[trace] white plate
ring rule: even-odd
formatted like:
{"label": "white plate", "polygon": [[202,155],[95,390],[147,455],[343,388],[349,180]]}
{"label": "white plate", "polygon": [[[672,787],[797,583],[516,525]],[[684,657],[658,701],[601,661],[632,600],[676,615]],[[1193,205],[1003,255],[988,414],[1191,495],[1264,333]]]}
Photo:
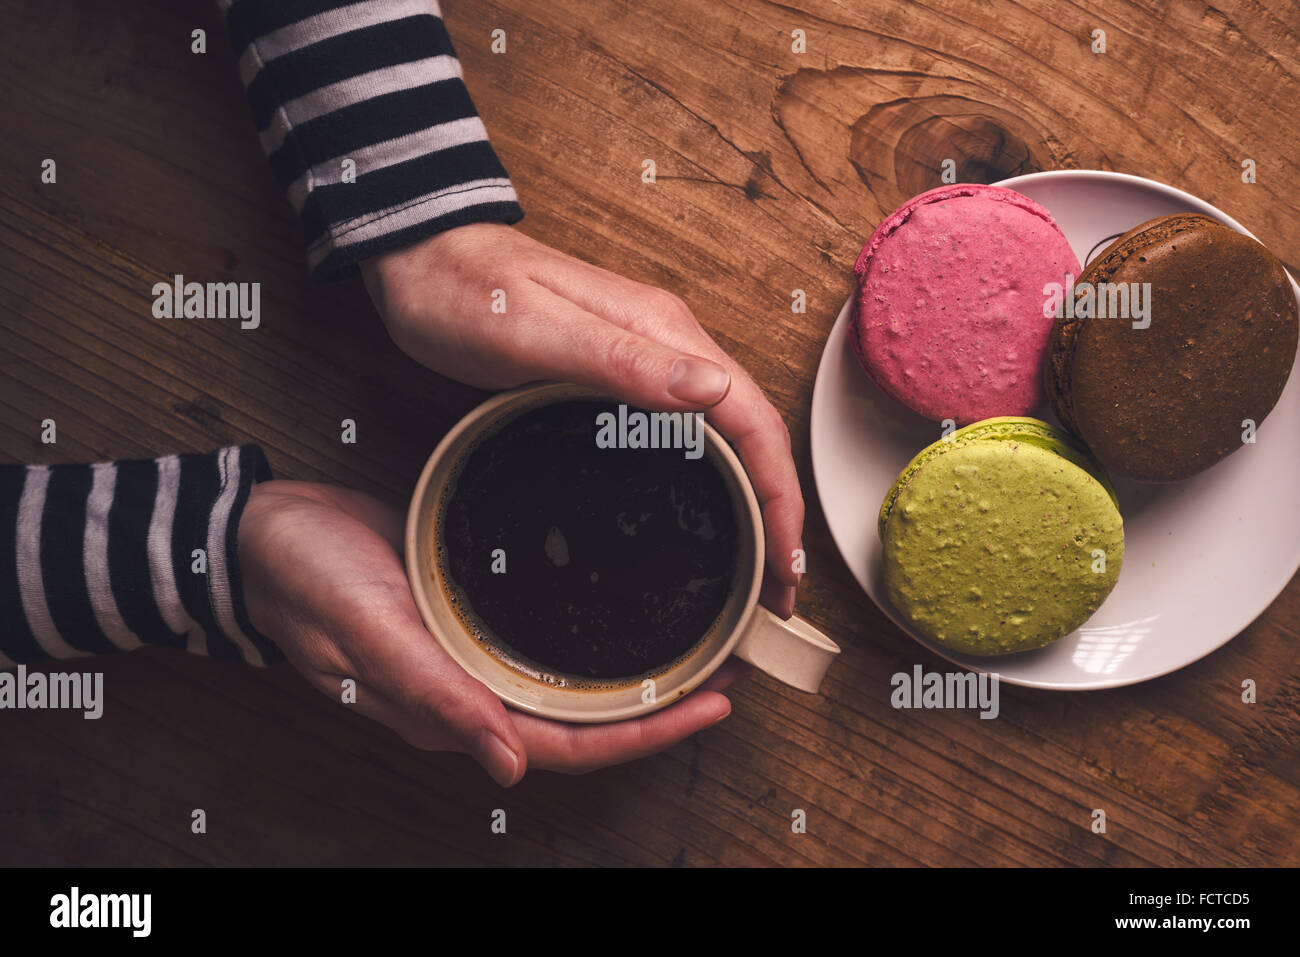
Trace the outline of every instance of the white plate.
{"label": "white plate", "polygon": [[[1193,479],[1170,485],[1145,485],[1120,479],[1116,481],[1126,532],[1125,557],[1119,581],[1102,607],[1078,630],[1042,650],[995,658],[959,656],[919,637],[903,624],[885,596],[876,520],[880,504],[904,465],[921,449],[940,437],[940,427],[910,412],[883,394],[859,368],[848,341],[852,295],[831,330],[817,376],[811,411],[812,462],[818,494],[836,545],[861,586],[898,626],[941,656],[968,669],[994,671],[1011,684],[1062,690],[1100,689],[1136,683],[1174,671],[1222,646],[1262,613],[1300,567],[1300,376],[1293,372],[1278,404],[1258,429],[1257,439]],[[1099,243],[1151,218],[1188,211],[1203,213],[1247,235],[1251,234],[1233,219],[1186,192],[1139,177],[1103,171],[1051,171],[1015,177],[996,184],[1022,192],[1051,211],[1082,263]],[[1045,402],[1036,415],[1058,425]]]}

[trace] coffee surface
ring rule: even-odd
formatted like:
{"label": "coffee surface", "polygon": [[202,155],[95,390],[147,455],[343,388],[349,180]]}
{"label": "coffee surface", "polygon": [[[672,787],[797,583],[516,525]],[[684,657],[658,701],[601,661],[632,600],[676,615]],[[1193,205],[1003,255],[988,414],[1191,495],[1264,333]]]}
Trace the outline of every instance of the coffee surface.
{"label": "coffee surface", "polygon": [[609,402],[574,400],[526,412],[474,447],[446,495],[440,526],[440,557],[452,600],[465,603],[487,646],[500,644],[547,670],[590,679],[628,678],[657,670],[682,656],[706,636],[729,600],[737,563],[737,525],[728,486],[708,455],[690,460],[680,448],[599,448],[597,415],[617,411]]}

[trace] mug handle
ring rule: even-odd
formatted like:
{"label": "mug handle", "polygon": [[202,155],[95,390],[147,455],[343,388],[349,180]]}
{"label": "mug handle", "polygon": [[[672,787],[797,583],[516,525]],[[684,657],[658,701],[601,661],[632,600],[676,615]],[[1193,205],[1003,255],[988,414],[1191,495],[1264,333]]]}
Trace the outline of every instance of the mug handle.
{"label": "mug handle", "polygon": [[801,691],[817,693],[825,673],[841,650],[837,644],[808,622],[796,616],[785,621],[760,604],[733,653],[776,679]]}

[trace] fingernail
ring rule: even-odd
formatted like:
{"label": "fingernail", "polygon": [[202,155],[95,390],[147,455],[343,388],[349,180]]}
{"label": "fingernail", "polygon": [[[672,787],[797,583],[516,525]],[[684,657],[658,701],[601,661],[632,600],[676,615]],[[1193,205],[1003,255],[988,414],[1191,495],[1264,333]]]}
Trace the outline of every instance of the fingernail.
{"label": "fingernail", "polygon": [[713,720],[707,727],[710,728],[715,726],[723,721],[730,716],[731,709],[729,701],[726,711]]}
{"label": "fingernail", "polygon": [[520,761],[518,755],[499,737],[491,731],[483,731],[480,736],[478,752],[479,759],[492,778],[502,787],[510,787],[517,783],[519,776]]}
{"label": "fingernail", "polygon": [[667,388],[670,395],[679,400],[693,404],[710,406],[718,403],[727,395],[731,382],[731,376],[722,366],[709,360],[698,358],[679,358],[673,363]]}

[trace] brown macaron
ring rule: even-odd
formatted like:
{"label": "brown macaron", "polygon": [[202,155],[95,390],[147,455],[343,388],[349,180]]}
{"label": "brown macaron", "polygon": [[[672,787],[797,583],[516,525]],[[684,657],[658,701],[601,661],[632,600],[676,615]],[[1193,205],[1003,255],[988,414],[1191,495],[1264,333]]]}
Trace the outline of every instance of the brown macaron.
{"label": "brown macaron", "polygon": [[1300,322],[1292,286],[1280,261],[1256,241],[1200,214],[1175,214],[1144,222],[1116,240],[1083,271],[1053,325],[1044,368],[1045,390],[1058,417],[1110,471],[1145,481],[1175,481],[1198,474],[1242,446],[1246,419],[1259,426],[1280,397],[1295,360]]}

